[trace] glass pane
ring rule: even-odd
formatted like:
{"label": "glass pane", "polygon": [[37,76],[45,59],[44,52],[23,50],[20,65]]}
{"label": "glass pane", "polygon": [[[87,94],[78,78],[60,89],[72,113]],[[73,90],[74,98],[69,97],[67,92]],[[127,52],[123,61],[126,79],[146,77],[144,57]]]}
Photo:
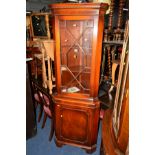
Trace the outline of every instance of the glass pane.
{"label": "glass pane", "polygon": [[66,20],[61,20],[60,23],[60,40],[61,50],[60,54],[61,58],[61,88],[62,92],[75,93],[84,93],[88,94],[90,90],[90,71],[91,63],[92,49],[93,29],[93,20],[74,21]]}
{"label": "glass pane", "polygon": [[34,36],[47,36],[47,31],[46,27],[45,16],[43,15],[33,15],[32,18],[32,22],[33,28]]}

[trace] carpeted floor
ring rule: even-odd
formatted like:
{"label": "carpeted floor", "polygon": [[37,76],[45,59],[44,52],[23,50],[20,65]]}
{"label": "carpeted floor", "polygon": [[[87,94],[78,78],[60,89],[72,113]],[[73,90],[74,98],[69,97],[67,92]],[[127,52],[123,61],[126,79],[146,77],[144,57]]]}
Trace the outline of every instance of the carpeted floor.
{"label": "carpeted floor", "polygon": [[[53,138],[51,142],[49,142],[48,137],[49,139],[50,127],[50,119],[48,118],[45,125],[44,129],[41,129],[42,119],[41,122],[37,124],[37,134],[33,137],[27,140],[26,143],[26,155],[88,155],[84,150],[80,148],[67,145],[64,145],[64,146],[60,148],[55,145],[54,138],[55,138],[53,135]],[[97,148],[95,152],[90,155],[99,155],[100,153],[101,134],[101,122],[100,125],[98,134],[97,147]],[[38,114],[38,110],[37,108],[37,112]]]}

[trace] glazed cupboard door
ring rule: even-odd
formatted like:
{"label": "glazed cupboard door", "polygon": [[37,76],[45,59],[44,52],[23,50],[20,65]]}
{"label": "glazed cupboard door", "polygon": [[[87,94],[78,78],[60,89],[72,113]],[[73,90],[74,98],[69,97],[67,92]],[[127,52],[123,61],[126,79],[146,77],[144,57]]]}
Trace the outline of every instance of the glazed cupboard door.
{"label": "glazed cupboard door", "polygon": [[60,67],[59,71],[57,68],[57,74],[61,76],[58,79],[58,85],[59,90],[57,90],[61,93],[78,93],[88,95],[90,94],[92,77],[92,69],[94,64],[92,64],[93,60],[92,61],[93,55],[93,50],[95,50],[95,46],[93,47],[95,44],[94,38],[94,34],[96,30],[97,24],[98,22],[93,22],[98,18],[87,16],[61,16],[57,17],[57,36],[56,40],[59,40],[60,43],[56,54],[59,59],[57,63]]}

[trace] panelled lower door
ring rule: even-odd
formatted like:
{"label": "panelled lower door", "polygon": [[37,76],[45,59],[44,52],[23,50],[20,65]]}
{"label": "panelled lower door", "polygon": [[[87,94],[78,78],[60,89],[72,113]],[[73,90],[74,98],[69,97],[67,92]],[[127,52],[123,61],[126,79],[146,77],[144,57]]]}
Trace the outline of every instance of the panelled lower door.
{"label": "panelled lower door", "polygon": [[59,118],[55,121],[57,121],[57,125],[58,133],[59,133],[57,138],[60,140],[71,143],[80,144],[88,144],[88,143],[90,140],[90,135],[89,137],[90,129],[90,122],[92,118],[91,117],[91,112],[86,108],[74,107],[74,108],[69,106],[57,105],[56,109],[57,115],[58,113],[57,118]]}

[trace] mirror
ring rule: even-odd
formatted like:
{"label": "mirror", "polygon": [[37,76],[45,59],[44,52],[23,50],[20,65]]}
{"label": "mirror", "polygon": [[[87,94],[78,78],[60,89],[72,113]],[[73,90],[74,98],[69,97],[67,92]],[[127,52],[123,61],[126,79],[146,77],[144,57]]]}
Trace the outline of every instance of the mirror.
{"label": "mirror", "polygon": [[50,35],[49,24],[49,13],[35,13],[31,14],[31,20],[32,36],[34,38],[39,38],[50,39]]}
{"label": "mirror", "polygon": [[46,27],[45,16],[43,15],[33,15],[32,18],[32,23],[34,36],[47,36],[47,31]]}

